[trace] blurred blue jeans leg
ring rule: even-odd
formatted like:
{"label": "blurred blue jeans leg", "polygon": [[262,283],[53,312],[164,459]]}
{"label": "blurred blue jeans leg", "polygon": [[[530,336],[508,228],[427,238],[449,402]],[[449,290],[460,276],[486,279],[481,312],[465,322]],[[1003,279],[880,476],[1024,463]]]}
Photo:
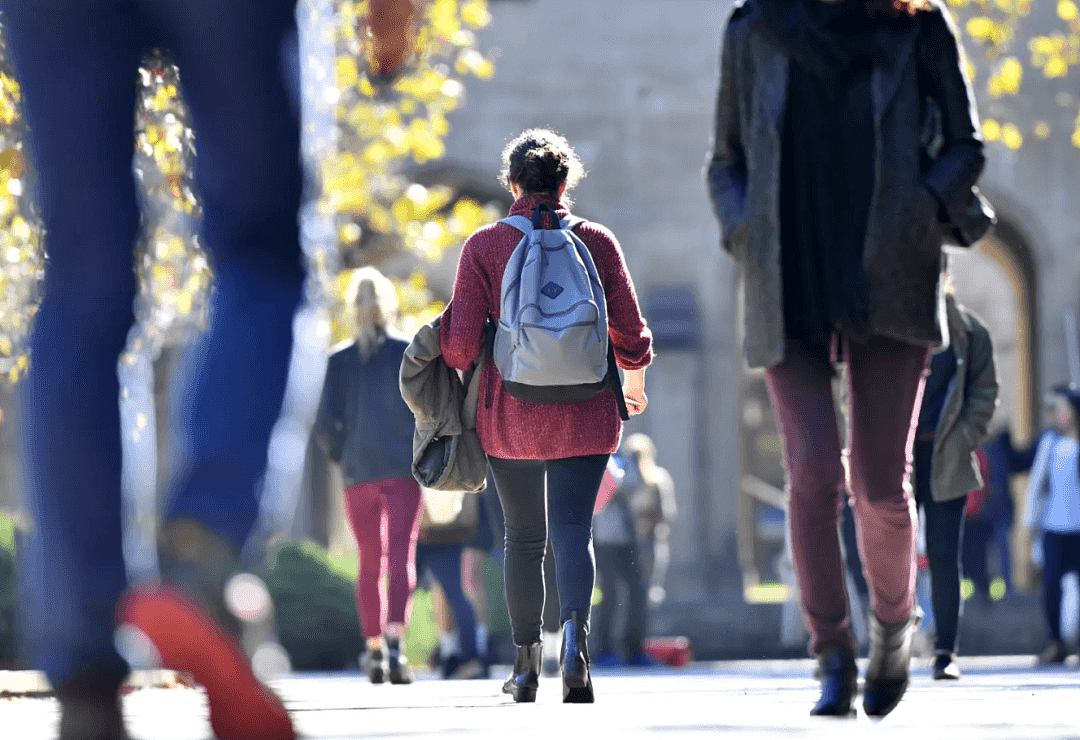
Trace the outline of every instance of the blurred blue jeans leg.
{"label": "blurred blue jeans leg", "polygon": [[0,3],[12,62],[22,91],[24,116],[30,128],[30,158],[35,178],[34,196],[47,234],[48,261],[44,281],[44,296],[31,339],[32,371],[21,387],[24,498],[33,522],[20,561],[26,647],[32,666],[43,668],[54,685],[84,670],[121,681],[128,668],[113,648],[113,611],[126,582],[121,535],[121,441],[117,361],[132,323],[135,291],[132,250],[139,219],[131,165],[140,25],[133,12],[114,3],[107,7],[79,8],[89,3],[4,1]]}
{"label": "blurred blue jeans leg", "polygon": [[1012,521],[1002,518],[994,519],[991,541],[992,547],[998,561],[999,573],[1004,582],[1006,593],[1011,594],[1014,590],[1012,578],[1011,547],[1010,538],[1012,526]]}
{"label": "blurred blue jeans leg", "polygon": [[930,574],[929,570],[920,570],[917,575],[916,584],[916,590],[917,602],[923,613],[919,627],[920,631],[928,633],[935,633],[936,629],[935,617],[932,605]]}
{"label": "blurred blue jeans leg", "polygon": [[474,609],[464,590],[462,578],[462,555],[464,547],[460,544],[428,545],[421,543],[417,547],[417,573],[420,574],[424,568],[429,570],[442,589],[452,613],[459,636],[459,642],[461,650],[460,658],[465,662],[480,656],[476,639],[476,622]]}
{"label": "blurred blue jeans leg", "polygon": [[303,274],[297,217],[303,186],[298,112],[290,90],[297,82],[283,79],[289,46],[296,33],[295,0],[191,4],[182,0],[157,0],[151,4],[181,72],[181,81],[196,135],[195,177],[205,213],[200,238],[211,255],[216,283],[210,327],[186,356],[170,416],[181,464],[170,491],[164,519],[191,517],[226,537],[239,549],[250,533],[258,514],[260,480],[266,467],[269,438],[281,410],[292,347],[292,319],[302,295]]}
{"label": "blurred blue jeans leg", "polygon": [[162,39],[177,58],[197,137],[196,179],[204,201],[203,243],[211,253],[217,284],[212,327],[191,354],[175,418],[184,432],[185,471],[174,487],[168,516],[191,516],[241,545],[252,527],[258,510],[257,485],[265,467],[269,436],[280,409],[291,348],[291,320],[301,295],[302,273],[296,218],[302,185],[297,110],[289,104],[280,57],[283,42],[295,28],[295,5],[291,0],[203,4],[177,0],[94,2],[87,0],[1,1],[11,57],[22,91],[38,188],[35,192],[48,238],[45,296],[32,336],[33,368],[21,391],[27,505],[34,522],[20,563],[29,659],[56,684],[87,670],[121,679],[128,669],[113,647],[113,610],[126,582],[121,533],[121,450],[117,361],[133,319],[134,277],[131,252],[139,221],[131,164],[137,67],[150,27],[169,30]]}

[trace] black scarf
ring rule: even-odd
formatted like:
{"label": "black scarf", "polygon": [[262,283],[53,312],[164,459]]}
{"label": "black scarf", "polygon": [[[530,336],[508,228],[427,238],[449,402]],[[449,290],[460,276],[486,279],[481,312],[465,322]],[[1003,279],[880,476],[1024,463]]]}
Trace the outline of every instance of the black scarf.
{"label": "black scarf", "polygon": [[867,287],[862,267],[862,252],[874,180],[874,145],[871,70],[884,61],[883,24],[868,13],[866,0],[840,0],[834,4],[816,0],[759,0],[758,28],[791,59],[781,165],[781,237],[785,334],[789,343],[804,347],[812,358],[827,364],[831,334],[838,329],[855,340],[869,336]]}
{"label": "black scarf", "polygon": [[758,0],[755,4],[758,13],[751,23],[787,56],[811,73],[831,81],[852,65],[864,60],[879,66],[886,61],[887,52],[881,41],[881,34],[906,22],[903,18],[872,11],[872,3],[867,0],[838,0],[834,2],[819,0]]}

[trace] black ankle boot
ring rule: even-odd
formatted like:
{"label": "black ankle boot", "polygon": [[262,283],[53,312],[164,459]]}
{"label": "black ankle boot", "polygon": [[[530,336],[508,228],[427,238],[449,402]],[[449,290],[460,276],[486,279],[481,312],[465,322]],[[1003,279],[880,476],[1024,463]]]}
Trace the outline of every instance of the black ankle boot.
{"label": "black ankle boot", "polygon": [[853,651],[850,645],[845,644],[830,648],[818,656],[818,676],[821,681],[821,697],[809,714],[815,716],[846,717],[856,715],[852,702],[857,692],[858,671]]}
{"label": "black ankle boot", "polygon": [[529,645],[517,646],[516,657],[512,673],[503,686],[503,693],[512,694],[515,702],[524,703],[535,702],[542,657],[542,643],[538,641]]}
{"label": "black ankle boot", "polygon": [[406,656],[402,654],[400,637],[386,637],[385,641],[387,646],[387,657],[388,679],[392,685],[411,684],[414,680],[414,676],[408,664]]}
{"label": "black ankle boot", "polygon": [[361,669],[368,677],[372,684],[382,684],[386,680],[387,666],[387,662],[382,648],[373,648],[369,647],[364,653],[361,659]]}
{"label": "black ankle boot", "polygon": [[873,615],[870,619],[870,653],[863,693],[863,707],[867,715],[873,717],[884,717],[898,705],[908,686],[913,634],[919,620],[918,614],[910,619],[897,625],[884,625]]}
{"label": "black ankle boot", "polygon": [[571,619],[564,623],[560,660],[563,688],[563,703],[594,703],[594,695],[590,672],[590,664],[587,645],[587,631],[578,620],[576,612],[572,612]]}

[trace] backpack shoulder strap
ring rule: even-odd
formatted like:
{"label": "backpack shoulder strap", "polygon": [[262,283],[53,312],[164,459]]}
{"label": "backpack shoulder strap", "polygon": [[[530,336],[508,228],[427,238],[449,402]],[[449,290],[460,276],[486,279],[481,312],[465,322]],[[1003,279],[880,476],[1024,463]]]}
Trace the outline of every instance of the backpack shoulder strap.
{"label": "backpack shoulder strap", "polygon": [[521,215],[513,215],[500,220],[498,223],[506,224],[520,231],[527,236],[534,230],[531,219]]}
{"label": "backpack shoulder strap", "polygon": [[568,216],[560,220],[560,228],[564,230],[572,230],[582,223],[586,223],[586,219],[581,218],[573,215],[568,215]]}

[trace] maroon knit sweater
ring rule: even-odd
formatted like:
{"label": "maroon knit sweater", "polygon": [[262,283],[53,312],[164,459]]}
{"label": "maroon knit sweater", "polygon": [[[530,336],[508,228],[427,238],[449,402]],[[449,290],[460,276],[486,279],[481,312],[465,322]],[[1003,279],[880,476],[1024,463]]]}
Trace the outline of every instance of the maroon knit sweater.
{"label": "maroon knit sweater", "polygon": [[[509,395],[492,360],[483,367],[477,427],[484,451],[497,458],[546,460],[615,452],[619,445],[622,427],[613,390],[609,388],[589,400],[565,403],[531,403]],[[501,285],[505,266],[522,233],[506,224],[493,224],[477,230],[465,243],[460,259],[451,307],[442,315],[440,345],[446,363],[462,371],[470,367],[479,353],[486,318],[499,321]],[[614,346],[618,365],[624,369],[640,369],[652,361],[652,336],[642,317],[621,248],[610,230],[589,221],[574,230],[591,252],[606,295],[610,339]],[[562,218],[570,213],[562,202],[540,196],[526,196],[515,201],[509,214],[530,216],[539,203],[551,204]]]}

